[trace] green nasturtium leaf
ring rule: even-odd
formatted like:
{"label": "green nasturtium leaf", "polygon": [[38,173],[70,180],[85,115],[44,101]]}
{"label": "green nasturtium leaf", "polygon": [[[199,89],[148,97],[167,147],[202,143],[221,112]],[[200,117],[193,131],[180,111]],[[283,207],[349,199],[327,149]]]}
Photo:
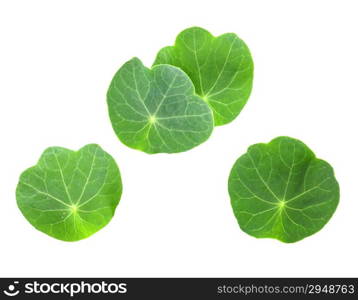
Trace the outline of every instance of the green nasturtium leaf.
{"label": "green nasturtium leaf", "polygon": [[77,241],[88,237],[107,225],[113,216],[120,199],[122,191],[122,186],[120,172],[113,158],[97,145],[91,144],[85,146],[78,151],[74,151],[59,147],[51,147],[45,150],[37,164],[22,173],[16,191],[17,204],[25,218],[37,229],[57,239],[67,241]]}
{"label": "green nasturtium leaf", "polygon": [[247,152],[238,159],[231,170],[228,187],[234,213],[242,230],[250,235],[259,238],[273,238],[287,243],[296,242],[319,231],[329,220],[335,211],[339,201],[339,186],[335,178],[332,167],[326,162],[315,157],[314,153],[304,144],[298,140],[287,137],[279,137],[266,144],[261,143],[250,146]]}
{"label": "green nasturtium leaf", "polygon": [[190,79],[183,71],[176,67],[167,65],[156,66],[151,69],[146,68],[139,59],[133,58],[122,66],[115,75],[110,85],[107,95],[109,113],[113,128],[119,139],[129,147],[149,153],[172,153],[186,151],[206,141],[213,130],[213,116],[209,106],[199,97],[195,95],[194,87]]}
{"label": "green nasturtium leaf", "polygon": [[210,33],[204,29],[197,27],[192,27],[181,32],[176,38],[175,45],[162,48],[157,55],[154,65],[163,64],[169,64],[179,67],[187,73],[195,85],[196,93],[202,98],[209,103],[214,113],[215,125],[223,125],[229,123],[237,117],[249,98],[251,92],[253,79],[253,61],[249,50],[245,43],[234,33],[228,33],[215,37]]}

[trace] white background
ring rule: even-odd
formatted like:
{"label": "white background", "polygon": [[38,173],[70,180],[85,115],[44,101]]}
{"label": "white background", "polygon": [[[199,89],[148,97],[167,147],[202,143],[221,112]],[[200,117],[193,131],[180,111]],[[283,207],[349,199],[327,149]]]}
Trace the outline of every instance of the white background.
{"label": "white background", "polygon": [[[193,1],[88,1],[26,1],[4,1],[0,3],[0,126],[1,134],[0,183],[0,276],[358,276],[358,265],[357,134],[358,6],[356,1],[254,1]],[[228,32],[236,32],[250,47],[255,63],[254,89],[247,105],[238,118],[228,125],[215,129],[210,139],[199,147],[185,153],[149,155],[126,147],[115,136],[108,118],[105,95],[111,78],[121,65],[135,55],[150,67],[160,47],[172,44],[179,31],[194,25],[204,27],[216,35]],[[333,165],[341,190],[341,198],[337,211],[329,222],[319,233],[294,244],[285,244],[275,240],[254,238],[241,231],[232,212],[227,191],[227,179],[233,163],[252,143],[267,142],[280,135],[288,135],[302,140],[319,156]],[[34,229],[21,214],[16,205],[15,190],[20,172],[35,164],[45,147],[56,145],[76,149],[93,142],[99,144],[117,160],[122,173],[124,192],[114,217],[108,226],[88,239],[73,243],[58,241]]]}

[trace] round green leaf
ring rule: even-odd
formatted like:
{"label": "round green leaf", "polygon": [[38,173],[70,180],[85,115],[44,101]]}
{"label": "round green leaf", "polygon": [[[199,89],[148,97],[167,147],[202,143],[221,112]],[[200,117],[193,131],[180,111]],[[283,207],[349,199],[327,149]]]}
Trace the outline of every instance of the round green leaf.
{"label": "round green leaf", "polygon": [[213,118],[211,109],[201,98],[195,95],[193,84],[187,75],[177,67],[166,65],[159,65],[149,69],[144,66],[139,59],[133,58],[122,66],[113,78],[107,94],[109,113],[113,128],[120,140],[129,147],[149,153],[172,153],[186,151],[198,145],[207,140],[213,129]]}
{"label": "round green leaf", "polygon": [[96,144],[83,146],[78,152],[59,147],[52,147],[45,150],[37,164],[22,173],[16,191],[17,204],[25,218],[37,229],[57,239],[67,241],[77,241],[88,237],[96,232],[109,223],[119,202],[122,191],[122,186],[120,172],[113,158]]}
{"label": "round green leaf", "polygon": [[315,157],[314,153],[303,143],[298,140],[287,137],[279,137],[266,144],[261,143],[250,146],[247,152],[238,159],[232,168],[229,180],[229,192],[234,213],[242,230],[250,235],[259,238],[273,238],[288,243],[298,241],[319,231],[329,220],[335,211],[339,201],[339,186],[335,178],[332,167],[326,162]]}
{"label": "round green leaf", "polygon": [[161,64],[170,64],[178,67],[185,71],[193,81],[197,94],[210,104],[214,114],[215,125],[223,125],[230,122],[236,118],[246,103],[251,92],[253,79],[253,61],[249,50],[245,43],[234,33],[228,33],[215,37],[203,28],[194,27],[182,31],[176,38],[175,45],[162,48],[157,55],[154,65]]}

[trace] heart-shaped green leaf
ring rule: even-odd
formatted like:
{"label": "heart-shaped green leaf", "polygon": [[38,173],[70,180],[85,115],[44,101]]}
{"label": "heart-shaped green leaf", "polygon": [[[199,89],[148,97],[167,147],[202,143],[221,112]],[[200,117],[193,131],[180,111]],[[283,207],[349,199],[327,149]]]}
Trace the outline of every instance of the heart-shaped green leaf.
{"label": "heart-shaped green leaf", "polygon": [[189,78],[183,71],[176,67],[167,65],[156,66],[151,69],[146,68],[139,59],[133,58],[122,66],[113,78],[107,94],[109,113],[113,128],[120,140],[129,147],[149,153],[172,153],[185,151],[194,147],[207,140],[213,129],[213,117],[209,106],[195,94],[193,85]]}
{"label": "heart-shaped green leaf", "polygon": [[234,213],[242,230],[250,235],[260,238],[274,238],[287,243],[298,241],[319,231],[329,220],[335,211],[339,201],[339,186],[335,178],[332,167],[326,162],[315,157],[314,153],[304,144],[298,140],[287,137],[279,137],[266,144],[256,144],[249,147],[248,151],[237,160],[232,169],[229,179],[229,192]]}
{"label": "heart-shaped green leaf", "polygon": [[88,237],[109,223],[119,202],[122,190],[121,178],[119,170],[113,158],[97,145],[92,144],[84,147],[77,151],[73,151],[59,147],[52,147],[45,150],[37,164],[22,173],[16,191],[17,204],[25,218],[37,229],[57,239],[68,241],[77,241]]}
{"label": "heart-shaped green leaf", "polygon": [[193,81],[197,94],[210,104],[214,114],[215,125],[222,125],[230,122],[236,118],[246,103],[251,92],[253,79],[253,61],[249,50],[245,43],[235,34],[228,33],[215,37],[205,30],[197,27],[193,27],[182,31],[176,38],[175,45],[162,48],[157,55],[154,65],[163,64],[170,64],[178,67],[185,71]]}

